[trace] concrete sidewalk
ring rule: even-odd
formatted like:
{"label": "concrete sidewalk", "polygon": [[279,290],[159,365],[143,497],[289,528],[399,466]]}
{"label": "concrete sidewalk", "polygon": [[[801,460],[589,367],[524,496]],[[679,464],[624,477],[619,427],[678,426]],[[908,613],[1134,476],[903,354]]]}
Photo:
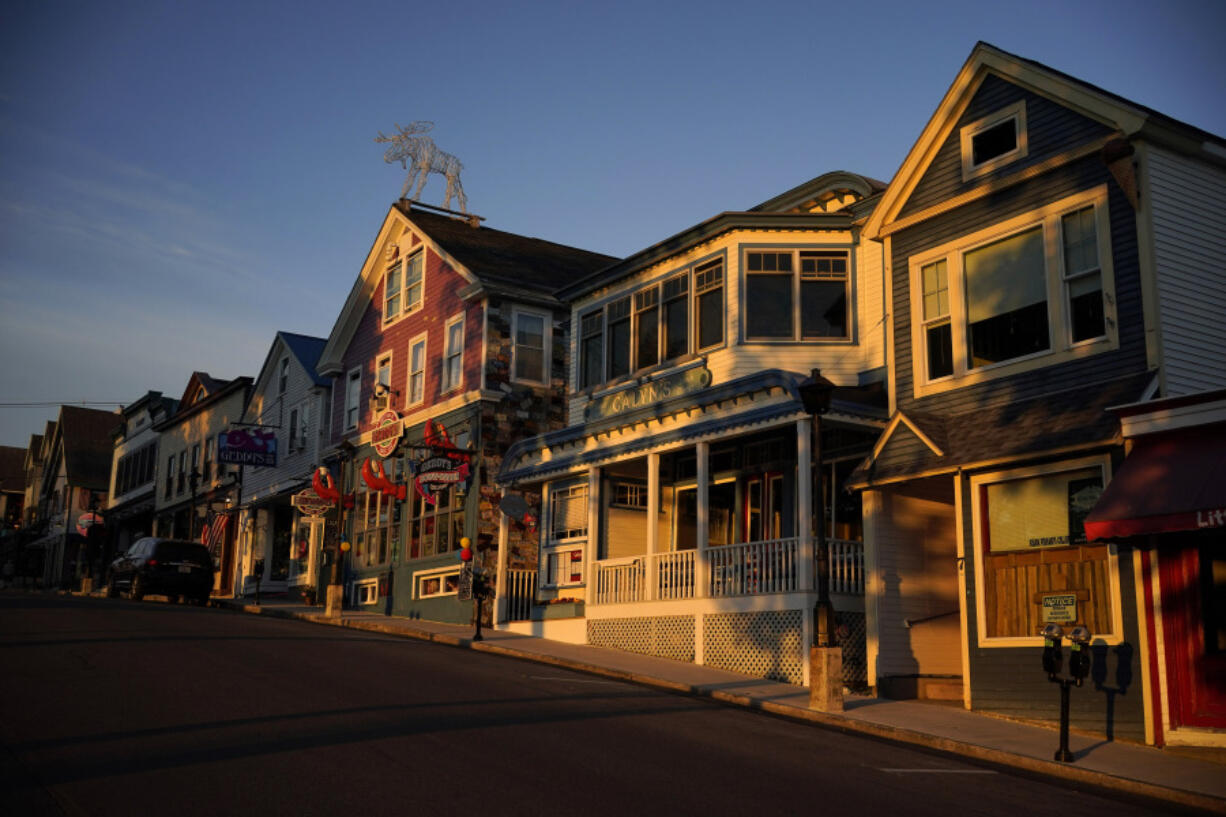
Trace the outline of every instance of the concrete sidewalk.
{"label": "concrete sidewalk", "polygon": [[1069,742],[1077,761],[1069,765],[1052,759],[1059,742],[1057,730],[968,712],[956,706],[848,695],[844,714],[828,714],[809,710],[807,688],[753,678],[713,668],[610,649],[567,643],[485,629],[483,641],[473,642],[473,628],[348,610],[339,618],[326,618],[321,608],[290,604],[280,600],[265,600],[259,605],[215,598],[212,604],[226,609],[383,633],[543,663],[766,712],[794,720],[905,743],[994,764],[1182,806],[1226,814],[1226,766],[1165,749],[1108,741],[1100,737],[1072,734]]}

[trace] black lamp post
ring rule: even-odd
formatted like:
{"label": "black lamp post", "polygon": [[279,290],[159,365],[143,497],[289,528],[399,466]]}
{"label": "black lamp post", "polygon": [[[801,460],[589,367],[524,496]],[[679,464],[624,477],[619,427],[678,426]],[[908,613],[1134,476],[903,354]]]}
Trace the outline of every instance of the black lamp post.
{"label": "black lamp post", "polygon": [[332,561],[329,584],[334,587],[343,584],[342,562],[347,548],[341,548],[345,538],[344,524],[345,512],[345,465],[354,455],[357,449],[349,440],[344,440],[337,446],[338,460],[337,488],[340,494],[337,506],[337,539],[334,545],[335,551],[335,556]]}
{"label": "black lamp post", "polygon": [[812,369],[810,380],[799,387],[800,396],[806,412],[813,416],[812,426],[814,473],[815,536],[817,568],[817,600],[814,613],[815,637],[815,646],[824,647],[833,646],[834,617],[829,595],[829,557],[825,526],[821,431],[821,417],[829,410],[834,384],[822,376],[819,369]]}
{"label": "black lamp post", "polygon": [[194,541],[195,521],[197,511],[196,492],[201,480],[201,476],[198,470],[194,466],[188,476],[188,480],[191,500],[191,509],[189,517],[188,541]]}

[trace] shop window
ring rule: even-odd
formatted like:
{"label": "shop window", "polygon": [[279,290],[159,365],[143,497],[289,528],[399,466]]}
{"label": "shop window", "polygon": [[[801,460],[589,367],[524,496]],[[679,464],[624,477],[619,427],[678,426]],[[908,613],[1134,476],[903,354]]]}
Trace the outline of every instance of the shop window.
{"label": "shop window", "polygon": [[1103,491],[1105,462],[1100,458],[1063,470],[1034,469],[977,477],[972,480],[976,539],[981,557],[980,637],[990,639],[1036,638],[1044,625],[1055,620],[1052,616],[1069,616],[1055,623],[1086,625],[1095,636],[1118,638],[1118,595],[1109,545],[1087,543],[1083,522]]}
{"label": "shop window", "polygon": [[458,595],[460,568],[447,568],[442,570],[418,572],[414,574],[416,588],[415,597],[421,599]]}
{"label": "shop window", "polygon": [[464,536],[464,520],[463,495],[453,486],[437,493],[434,503],[414,490],[406,504],[408,509],[409,543],[408,547],[410,558],[416,558],[443,554],[459,549],[459,539]]}
{"label": "shop window", "polygon": [[547,587],[572,586],[584,583],[584,565],[583,548],[572,548],[548,551],[545,555],[545,573],[543,579],[543,585]]}
{"label": "shop window", "polygon": [[551,504],[551,516],[550,531],[552,541],[558,541],[587,536],[588,512],[587,493],[587,484],[576,484],[570,486],[552,489],[550,494]]}
{"label": "shop window", "polygon": [[391,551],[399,540],[400,531],[401,503],[378,492],[364,492],[357,495],[355,502],[354,531],[354,561],[356,565],[370,567],[387,563]]}
{"label": "shop window", "polygon": [[642,510],[647,509],[647,489],[645,484],[630,482],[614,482],[611,503],[614,507]]}
{"label": "shop window", "polygon": [[378,601],[378,579],[358,582],[355,586],[355,603],[359,605],[375,605]]}

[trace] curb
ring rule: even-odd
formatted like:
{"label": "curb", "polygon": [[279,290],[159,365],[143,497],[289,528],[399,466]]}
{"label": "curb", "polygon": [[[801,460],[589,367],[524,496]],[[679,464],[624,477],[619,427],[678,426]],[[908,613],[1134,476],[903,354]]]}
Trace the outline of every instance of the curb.
{"label": "curb", "polygon": [[920,747],[934,751],[1102,789],[1115,794],[1123,793],[1146,799],[1219,814],[1226,814],[1226,799],[1117,776],[1107,773],[1036,758],[904,728],[856,720],[842,716],[764,701],[714,688],[663,679],[648,675],[604,667],[570,659],[524,651],[469,638],[355,619],[330,618],[322,614],[305,614],[214,598],[212,606],[233,611],[366,631],[429,642],[553,666],[669,692],[703,698],[727,705],[766,713],[793,721]]}

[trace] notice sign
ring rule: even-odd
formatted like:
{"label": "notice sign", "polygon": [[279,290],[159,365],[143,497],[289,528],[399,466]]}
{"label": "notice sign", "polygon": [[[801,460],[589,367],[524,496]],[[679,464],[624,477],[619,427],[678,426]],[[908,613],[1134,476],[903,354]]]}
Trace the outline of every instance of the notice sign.
{"label": "notice sign", "polygon": [[1045,623],[1073,623],[1077,621],[1077,607],[1078,593],[1074,592],[1046,594],[1041,595],[1042,616],[1041,621]]}

